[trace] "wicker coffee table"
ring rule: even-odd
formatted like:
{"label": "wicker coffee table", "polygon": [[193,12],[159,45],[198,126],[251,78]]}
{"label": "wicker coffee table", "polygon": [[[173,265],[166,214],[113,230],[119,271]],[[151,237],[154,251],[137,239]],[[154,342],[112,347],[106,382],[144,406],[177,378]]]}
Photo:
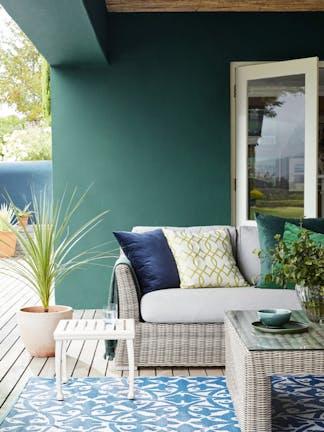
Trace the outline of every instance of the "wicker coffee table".
{"label": "wicker coffee table", "polygon": [[[256,311],[228,311],[225,318],[226,373],[227,385],[231,395],[242,432],[271,432],[271,376],[278,374],[288,374],[292,375],[305,374],[324,374],[324,326],[312,324],[307,332],[294,334],[284,334],[262,333],[252,327],[251,323],[258,320]],[[301,311],[294,311],[291,320],[307,322],[307,320]]]}

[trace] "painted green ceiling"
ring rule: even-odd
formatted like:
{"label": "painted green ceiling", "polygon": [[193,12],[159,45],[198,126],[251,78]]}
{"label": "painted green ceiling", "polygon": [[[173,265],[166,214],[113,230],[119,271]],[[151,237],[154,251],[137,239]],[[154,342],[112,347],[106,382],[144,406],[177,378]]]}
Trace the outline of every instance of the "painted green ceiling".
{"label": "painted green ceiling", "polygon": [[107,63],[108,54],[107,13],[104,0],[1,0],[1,4],[33,42],[37,48],[52,66],[71,65],[94,65]]}

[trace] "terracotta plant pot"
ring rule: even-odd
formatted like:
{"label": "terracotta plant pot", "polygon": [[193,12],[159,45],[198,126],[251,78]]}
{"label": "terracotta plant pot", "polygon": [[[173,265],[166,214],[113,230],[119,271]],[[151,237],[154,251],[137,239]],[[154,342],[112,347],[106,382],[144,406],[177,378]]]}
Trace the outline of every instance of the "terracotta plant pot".
{"label": "terracotta plant pot", "polygon": [[10,257],[14,256],[16,248],[16,243],[17,241],[15,233],[11,231],[0,231],[0,256],[1,258]]}
{"label": "terracotta plant pot", "polygon": [[26,226],[28,225],[28,221],[29,217],[27,216],[21,216],[19,219],[18,225],[19,224],[21,226]]}
{"label": "terracotta plant pot", "polygon": [[55,356],[55,344],[53,336],[53,333],[58,323],[62,319],[72,319],[73,311],[71,307],[55,305],[49,307],[49,312],[43,312],[43,307],[41,306],[25,307],[18,311],[17,318],[19,328],[22,339],[26,348],[33,357],[51,357]]}

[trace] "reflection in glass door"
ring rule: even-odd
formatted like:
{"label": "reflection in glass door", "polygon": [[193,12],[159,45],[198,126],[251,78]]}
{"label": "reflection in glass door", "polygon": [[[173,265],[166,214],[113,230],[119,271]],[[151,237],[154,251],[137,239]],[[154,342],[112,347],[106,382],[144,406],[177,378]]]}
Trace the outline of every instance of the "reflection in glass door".
{"label": "reflection in glass door", "polygon": [[318,217],[324,217],[324,68],[320,68],[319,71],[319,132],[318,155],[318,208]]}
{"label": "reflection in glass door", "polygon": [[247,193],[249,219],[253,221],[255,212],[267,213],[284,217],[303,217],[304,211],[304,156],[305,134],[305,74],[294,75],[254,80],[248,81],[248,195]]}
{"label": "reflection in glass door", "polygon": [[[318,213],[317,206],[319,201],[317,187],[318,161],[317,152],[318,130],[318,58],[310,58],[290,61],[240,66],[236,67],[236,110],[235,114],[236,140],[235,166],[236,183],[235,206],[235,224],[244,224],[253,221],[255,211],[285,217],[315,217]],[[324,109],[323,111],[323,144],[324,142]],[[324,90],[323,92],[323,108],[324,106]]]}

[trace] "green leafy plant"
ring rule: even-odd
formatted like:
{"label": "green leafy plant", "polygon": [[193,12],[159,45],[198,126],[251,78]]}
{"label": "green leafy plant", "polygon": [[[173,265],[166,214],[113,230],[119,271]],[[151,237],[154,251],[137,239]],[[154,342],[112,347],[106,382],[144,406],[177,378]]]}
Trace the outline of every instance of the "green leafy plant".
{"label": "green leafy plant", "polygon": [[[87,264],[100,264],[112,257],[110,252],[99,250],[104,245],[100,245],[80,251],[80,242],[94,230],[96,226],[102,222],[108,211],[104,211],[87,221],[74,231],[70,229],[71,222],[83,202],[87,191],[79,196],[75,189],[68,199],[65,193],[61,199],[54,203],[48,199],[45,192],[38,197],[32,195],[33,213],[32,230],[27,230],[25,226],[13,228],[22,249],[22,254],[19,260],[6,260],[5,266],[1,271],[26,281],[28,285],[36,292],[40,299],[45,312],[48,312],[50,298],[54,288],[60,284],[69,274]],[[19,210],[12,203],[14,214],[18,220]]]}
{"label": "green leafy plant", "polygon": [[8,231],[12,231],[14,226],[14,222],[15,214],[13,206],[10,204],[3,203],[0,207],[0,231],[4,231],[4,232]]}
{"label": "green leafy plant", "polygon": [[274,248],[269,251],[272,263],[272,273],[266,276],[266,281],[274,281],[284,287],[290,282],[303,286],[314,287],[320,287],[324,285],[324,250],[323,246],[314,242],[309,231],[305,229],[301,229],[297,235],[297,238],[288,243],[279,235],[275,236],[277,242]]}

